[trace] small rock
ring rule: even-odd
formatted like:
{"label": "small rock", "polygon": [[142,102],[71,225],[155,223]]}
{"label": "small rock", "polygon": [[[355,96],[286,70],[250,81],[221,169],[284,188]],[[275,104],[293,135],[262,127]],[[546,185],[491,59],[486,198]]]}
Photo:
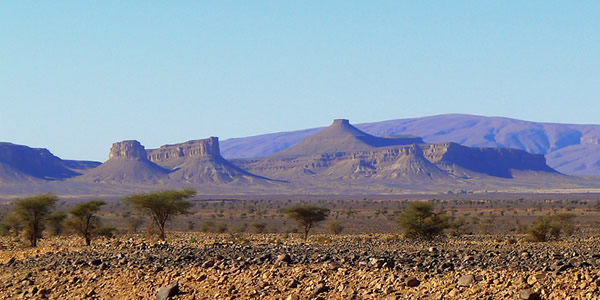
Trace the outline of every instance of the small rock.
{"label": "small rock", "polygon": [[179,292],[179,287],[177,282],[160,288],[156,296],[156,300],[165,300],[178,294]]}
{"label": "small rock", "polygon": [[413,277],[406,280],[406,286],[410,287],[414,287],[419,286],[421,282],[417,279],[417,278]]}
{"label": "small rock", "polygon": [[315,288],[312,293],[313,298],[314,297],[321,293],[326,292],[330,289],[325,285],[326,284],[320,283]]}
{"label": "small rock", "polygon": [[299,296],[295,294],[293,294],[289,295],[286,299],[287,300],[299,300],[300,298]]}
{"label": "small rock", "polygon": [[296,288],[299,284],[300,283],[296,280],[291,280],[287,286],[289,288]]}
{"label": "small rock", "polygon": [[472,275],[467,275],[460,277],[458,281],[458,285],[461,286],[468,286],[472,284],[475,280],[475,277]]}
{"label": "small rock", "polygon": [[291,257],[287,254],[279,254],[276,259],[275,264],[285,263],[290,264],[291,262]]}
{"label": "small rock", "polygon": [[16,261],[15,257],[11,257],[5,264],[6,266],[10,266]]}
{"label": "small rock", "polygon": [[215,262],[216,261],[212,260],[213,259],[205,261],[202,265],[202,268],[209,268],[213,266],[214,266]]}
{"label": "small rock", "polygon": [[544,273],[536,273],[531,275],[527,278],[527,282],[529,285],[533,285],[544,278],[545,277]]}
{"label": "small rock", "polygon": [[539,293],[533,291],[529,289],[525,289],[527,290],[522,290],[519,295],[520,297],[520,299],[531,300],[537,300],[541,299]]}
{"label": "small rock", "polygon": [[101,263],[102,265],[102,260],[100,259],[95,259],[91,261],[90,264],[96,266],[100,265]]}

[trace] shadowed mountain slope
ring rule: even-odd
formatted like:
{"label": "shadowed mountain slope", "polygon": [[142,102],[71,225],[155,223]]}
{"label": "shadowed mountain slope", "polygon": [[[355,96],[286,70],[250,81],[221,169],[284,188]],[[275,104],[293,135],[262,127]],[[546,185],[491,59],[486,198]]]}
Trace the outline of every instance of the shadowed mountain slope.
{"label": "shadowed mountain slope", "polygon": [[31,148],[26,146],[3,142],[0,142],[0,163],[4,165],[2,173],[2,181],[18,181],[22,179],[29,181],[31,177],[47,180],[53,180],[70,178],[81,174],[70,169],[64,161],[54,155],[46,149],[36,148]]}
{"label": "shadowed mountain slope", "polygon": [[28,175],[24,172],[20,171],[9,165],[0,161],[0,183],[5,184],[28,183],[42,182],[42,180]]}
{"label": "shadowed mountain slope", "polygon": [[[359,124],[355,127],[374,136],[391,136],[401,134],[408,134],[422,137],[426,143],[439,143],[454,142],[465,146],[476,147],[495,147],[520,149],[531,153],[547,155],[549,166],[567,174],[578,175],[600,175],[600,155],[598,151],[598,145],[600,141],[600,125],[583,125],[544,123],[538,123],[498,117],[488,117],[456,114]],[[297,144],[302,140],[323,128],[315,128],[297,131],[276,133],[251,137],[231,139],[222,142],[222,152],[225,158],[246,158],[267,156]]]}

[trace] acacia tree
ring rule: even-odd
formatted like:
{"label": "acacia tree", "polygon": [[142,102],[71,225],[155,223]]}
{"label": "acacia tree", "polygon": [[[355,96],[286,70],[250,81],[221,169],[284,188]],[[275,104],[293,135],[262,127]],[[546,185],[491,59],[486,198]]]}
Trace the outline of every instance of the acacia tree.
{"label": "acacia tree", "polygon": [[435,213],[434,210],[434,204],[427,202],[413,202],[409,204],[409,208],[405,210],[399,215],[397,220],[403,230],[406,237],[413,239],[431,239],[443,233],[444,230],[449,227],[448,221],[443,212]]}
{"label": "acacia tree", "polygon": [[100,209],[101,206],[106,205],[106,202],[99,200],[90,200],[90,201],[78,204],[69,211],[71,218],[67,222],[67,226],[75,230],[80,235],[83,237],[87,246],[91,245],[92,236],[100,229],[100,221],[96,214]]}
{"label": "acacia tree", "polygon": [[283,210],[283,211],[289,218],[295,220],[299,227],[304,230],[304,239],[306,240],[308,236],[309,231],[315,224],[324,220],[329,216],[330,210],[327,208],[311,205],[296,205]]}
{"label": "acacia tree", "polygon": [[192,202],[188,199],[192,197],[196,194],[196,191],[192,189],[184,189],[180,191],[174,190],[169,190],[146,193],[142,193],[129,196],[123,199],[123,201],[133,206],[134,209],[151,216],[153,224],[157,226],[159,230],[159,237],[161,240],[165,240],[165,228],[166,222],[176,215],[187,213],[188,209],[192,206]]}
{"label": "acacia tree", "polygon": [[45,228],[44,224],[48,215],[51,213],[58,199],[58,197],[52,194],[43,194],[22,199],[15,201],[15,207],[14,211],[15,215],[24,227],[24,234],[29,241],[32,247],[36,247],[38,239],[42,237],[42,233]]}

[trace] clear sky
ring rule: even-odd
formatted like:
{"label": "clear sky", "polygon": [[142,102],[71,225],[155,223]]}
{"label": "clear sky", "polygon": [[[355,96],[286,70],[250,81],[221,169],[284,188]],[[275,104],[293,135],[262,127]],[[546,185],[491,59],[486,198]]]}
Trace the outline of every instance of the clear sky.
{"label": "clear sky", "polygon": [[111,143],[127,139],[137,139],[148,148],[217,135],[222,139],[328,125],[335,118],[347,118],[357,123],[450,113],[502,116],[535,121],[600,124],[600,1],[345,1],[0,1],[0,140],[48,149],[62,158],[106,160]]}

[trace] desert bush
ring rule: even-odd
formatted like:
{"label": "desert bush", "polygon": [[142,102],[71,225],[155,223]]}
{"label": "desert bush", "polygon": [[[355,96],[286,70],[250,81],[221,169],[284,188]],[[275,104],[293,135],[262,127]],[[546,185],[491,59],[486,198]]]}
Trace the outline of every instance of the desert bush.
{"label": "desert bush", "polygon": [[266,223],[262,223],[261,222],[257,223],[252,223],[251,225],[253,234],[254,233],[259,234],[264,232],[266,228]]}
{"label": "desert bush", "polygon": [[242,233],[246,232],[248,226],[246,225],[248,224],[245,224],[241,225],[235,225],[230,227],[229,230],[230,233]]}
{"label": "desert bush", "polygon": [[142,193],[129,196],[124,198],[123,201],[130,204],[136,209],[151,216],[153,222],[157,227],[159,231],[159,238],[164,241],[166,237],[165,234],[165,226],[167,221],[179,214],[186,214],[193,204],[189,199],[196,194],[196,191],[191,189],[184,189],[180,191],[174,190],[159,191],[148,193]]}
{"label": "desert bush", "polygon": [[224,223],[217,223],[214,228],[216,233],[223,233],[227,232],[228,229],[228,225]]}
{"label": "desert bush", "polygon": [[427,202],[412,202],[398,217],[398,222],[403,230],[405,237],[412,239],[424,239],[429,240],[441,234],[445,229],[449,227],[447,219],[444,212],[434,213],[434,204]]}
{"label": "desert bush", "polygon": [[43,194],[22,199],[15,201],[15,207],[14,212],[16,220],[19,224],[23,226],[23,233],[32,247],[36,247],[38,239],[40,239],[45,228],[45,223],[46,219],[51,213],[54,208],[55,204],[58,200],[58,197],[52,194]]}
{"label": "desert bush", "polygon": [[465,219],[461,217],[462,218],[455,218],[451,219],[448,223],[448,227],[446,230],[448,235],[453,237],[460,236],[461,236],[467,233],[467,228]]}
{"label": "desert bush", "polygon": [[294,220],[304,231],[304,239],[307,240],[309,231],[315,224],[324,220],[329,216],[330,210],[326,208],[312,205],[296,205],[286,209],[283,211],[287,216],[289,218]]}
{"label": "desert bush", "polygon": [[94,235],[98,234],[101,228],[100,219],[96,215],[102,205],[103,206],[107,204],[101,200],[91,200],[86,202],[78,204],[69,211],[71,218],[67,220],[66,225],[84,238],[85,244],[89,246]]}
{"label": "desert bush", "polygon": [[203,232],[212,232],[214,230],[215,224],[214,222],[210,221],[205,221],[201,224],[200,229]]}
{"label": "desert bush", "polygon": [[575,228],[573,224],[574,214],[568,213],[560,213],[538,218],[528,232],[528,240],[535,242],[546,242],[553,239],[559,239],[563,235],[569,235],[573,233]]}
{"label": "desert bush", "polygon": [[329,232],[336,235],[341,233],[344,229],[344,228],[339,221],[337,221],[333,220],[335,221],[330,221],[328,225]]}

